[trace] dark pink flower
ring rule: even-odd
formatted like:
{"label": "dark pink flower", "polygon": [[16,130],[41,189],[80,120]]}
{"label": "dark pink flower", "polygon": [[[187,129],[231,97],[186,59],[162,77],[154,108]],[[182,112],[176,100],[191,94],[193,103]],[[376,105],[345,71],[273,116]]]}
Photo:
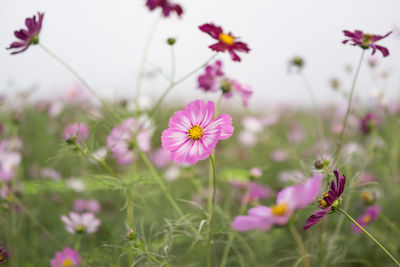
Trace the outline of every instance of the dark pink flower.
{"label": "dark pink flower", "polygon": [[372,113],[367,113],[360,121],[360,129],[363,134],[369,134],[374,128],[377,124],[377,117]]}
{"label": "dark pink flower", "polygon": [[146,5],[150,10],[151,11],[155,10],[158,7],[162,8],[163,16],[168,18],[171,13],[172,12],[176,12],[176,13],[179,17],[182,15],[183,11],[182,7],[178,4],[174,4],[172,3],[168,0],[147,0]]}
{"label": "dark pink flower", "polygon": [[[379,205],[375,205],[367,208],[363,215],[361,216],[356,220],[358,224],[365,228],[365,227],[373,221],[376,220],[379,215],[381,211],[381,207]],[[354,224],[352,224],[353,229],[356,234],[360,233],[361,231],[361,229],[357,226]]]}
{"label": "dark pink flower", "polygon": [[222,63],[219,59],[213,64],[207,65],[205,68],[205,73],[199,76],[198,78],[198,82],[199,88],[200,88],[207,92],[210,91],[218,91],[220,88],[220,78],[224,76],[224,72],[222,70]]}
{"label": "dark pink flower", "polygon": [[16,41],[12,43],[11,44],[7,49],[17,49],[22,48],[19,50],[11,52],[12,55],[17,54],[23,52],[28,49],[28,47],[32,44],[37,44],[39,43],[39,39],[38,37],[41,30],[44,13],[42,13],[38,12],[38,18],[37,20],[35,15],[31,18],[26,18],[25,20],[25,24],[27,27],[27,29],[20,29],[19,31],[15,31],[14,33],[15,37],[19,39],[19,41]]}
{"label": "dark pink flower", "polygon": [[331,182],[330,189],[328,192],[322,194],[322,198],[318,200],[318,205],[321,210],[315,211],[307,220],[306,224],[302,229],[306,230],[315,224],[321,221],[322,218],[329,212],[334,212],[337,210],[339,202],[340,197],[343,192],[346,181],[346,176],[344,175],[340,176],[339,171],[335,169],[334,174],[336,178],[336,183],[333,181]]}
{"label": "dark pink flower", "polygon": [[215,39],[219,41],[218,42],[209,46],[213,50],[219,52],[223,52],[228,51],[233,61],[241,61],[240,57],[236,53],[236,51],[240,52],[244,52],[248,53],[250,50],[246,44],[236,40],[239,39],[231,34],[233,33],[224,33],[222,28],[211,23],[207,23],[200,26],[199,27],[200,30],[208,34]]}
{"label": "dark pink flower", "polygon": [[2,244],[0,244],[0,264],[1,264],[7,261],[9,257],[7,249],[5,247],[4,248]]}
{"label": "dark pink flower", "polygon": [[345,36],[349,38],[345,40],[341,43],[345,44],[350,41],[351,42],[350,44],[354,46],[358,46],[364,49],[372,48],[372,54],[373,56],[378,49],[382,54],[385,57],[389,55],[389,50],[385,47],[378,45],[374,43],[388,36],[393,32],[391,31],[389,32],[385,35],[384,36],[365,33],[359,30],[355,30],[354,32],[349,32],[351,31],[344,30],[343,32]]}

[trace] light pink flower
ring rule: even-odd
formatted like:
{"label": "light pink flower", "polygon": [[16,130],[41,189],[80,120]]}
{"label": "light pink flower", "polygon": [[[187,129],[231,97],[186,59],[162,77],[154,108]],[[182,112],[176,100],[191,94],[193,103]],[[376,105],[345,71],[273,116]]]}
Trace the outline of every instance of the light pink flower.
{"label": "light pink flower", "polygon": [[81,214],[74,212],[70,212],[69,217],[65,215],[61,215],[61,219],[65,224],[66,229],[69,233],[73,234],[80,233],[92,233],[96,232],[101,222],[98,218],[95,217],[93,213],[85,213]]}
{"label": "light pink flower", "polygon": [[169,158],[169,151],[166,150],[162,148],[160,148],[158,149],[152,153],[151,152],[150,158],[154,165],[159,168],[165,168],[171,161]]}
{"label": "light pink flower", "polygon": [[[377,219],[381,211],[381,206],[379,205],[374,205],[367,208],[362,216],[361,216],[356,220],[358,224],[365,228],[368,225],[372,222]],[[352,224],[353,229],[354,233],[356,233],[357,234],[361,232],[361,229],[359,228],[354,224]]]}
{"label": "light pink flower", "polygon": [[[232,181],[230,184],[234,187],[238,188],[245,192],[242,192],[240,198],[240,202],[243,203],[247,201],[247,203],[250,203],[259,200],[268,198],[271,194],[271,190],[269,187],[265,186],[253,181],[249,182],[243,181]],[[246,198],[246,192],[248,190],[247,200]]]}
{"label": "light pink flower", "polygon": [[82,212],[86,211],[92,213],[97,213],[100,211],[101,207],[99,202],[95,200],[89,200],[81,199],[77,199],[74,203],[74,210],[78,212]]}
{"label": "light pink flower", "polygon": [[268,230],[274,225],[285,225],[292,215],[294,211],[301,209],[311,203],[316,199],[320,192],[322,184],[322,175],[316,175],[313,177],[308,179],[305,183],[287,187],[278,193],[277,198],[276,205],[271,207],[263,206],[258,206],[253,208],[248,211],[248,216],[237,216],[233,221],[231,227],[238,231],[249,231],[255,229],[264,230]]}
{"label": "light pink flower", "polygon": [[277,162],[281,162],[285,161],[289,158],[289,154],[285,150],[279,149],[277,149],[273,151],[270,156],[273,161]]}
{"label": "light pink flower", "polygon": [[253,167],[250,171],[250,176],[254,178],[260,178],[262,176],[263,172],[261,168],[259,167]]}
{"label": "light pink flower", "polygon": [[61,252],[57,252],[54,257],[50,262],[51,263],[51,267],[76,267],[80,265],[81,261],[81,257],[78,253],[78,252],[68,247],[67,247]]}
{"label": "light pink flower", "polygon": [[69,125],[65,128],[65,129],[63,133],[63,139],[69,141],[69,140],[73,140],[75,138],[77,143],[81,143],[87,139],[89,135],[89,127],[84,123],[74,123]]}
{"label": "light pink flower", "polygon": [[40,176],[44,178],[48,178],[54,180],[60,180],[61,178],[61,176],[59,172],[54,169],[50,168],[42,168],[40,171]]}
{"label": "light pink flower", "polygon": [[19,151],[22,147],[22,142],[18,139],[5,139],[0,142],[0,181],[10,181],[14,175],[16,170],[22,161],[22,157]]}
{"label": "light pink flower", "polygon": [[210,156],[214,148],[219,140],[224,140],[228,138],[233,134],[232,119],[228,114],[219,115],[214,121],[214,103],[210,100],[206,105],[202,100],[197,100],[190,103],[186,106],[185,110],[176,112],[174,116],[170,118],[168,129],[163,131],[161,139],[163,148],[170,151],[170,158],[179,163],[186,163],[193,164]]}
{"label": "light pink flower", "polygon": [[137,119],[133,118],[125,119],[121,124],[114,127],[111,133],[107,138],[107,147],[111,150],[113,158],[117,158],[118,163],[122,165],[126,165],[131,163],[133,159],[134,155],[134,149],[137,148],[138,150],[147,152],[150,151],[151,145],[151,138],[153,130],[152,123],[145,115]]}

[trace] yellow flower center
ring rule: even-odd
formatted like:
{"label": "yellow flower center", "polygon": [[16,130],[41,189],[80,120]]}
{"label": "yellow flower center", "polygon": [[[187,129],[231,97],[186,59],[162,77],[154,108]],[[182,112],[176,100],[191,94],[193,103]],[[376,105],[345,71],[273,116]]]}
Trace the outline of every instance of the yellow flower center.
{"label": "yellow flower center", "polygon": [[4,258],[0,253],[0,261],[3,260],[4,260]]}
{"label": "yellow flower center", "polygon": [[234,37],[231,36],[223,33],[220,33],[219,36],[219,40],[224,43],[228,45],[230,45],[234,44]]}
{"label": "yellow flower center", "polygon": [[193,125],[193,127],[192,128],[188,130],[188,134],[189,138],[191,138],[193,140],[197,140],[201,139],[201,138],[203,135],[203,129],[198,125]]}
{"label": "yellow flower center", "polygon": [[281,216],[285,214],[286,208],[287,207],[286,203],[281,203],[283,204],[276,205],[271,208],[274,215]]}
{"label": "yellow flower center", "polygon": [[326,192],[324,193],[323,193],[321,197],[318,201],[318,206],[322,209],[326,208],[327,207],[327,203],[323,198],[328,196],[330,195]]}
{"label": "yellow flower center", "polygon": [[76,225],[75,228],[76,232],[81,233],[85,232],[86,228],[84,225]]}
{"label": "yellow flower center", "polygon": [[374,36],[371,34],[366,33],[364,34],[363,35],[362,45],[360,45],[364,48],[368,48],[368,46],[371,42],[371,38]]}
{"label": "yellow flower center", "polygon": [[64,259],[63,266],[66,267],[71,267],[73,263],[72,262],[70,259],[66,259],[65,261]]}
{"label": "yellow flower center", "polygon": [[368,214],[364,216],[362,220],[363,224],[367,224],[371,222],[372,218],[369,214]]}

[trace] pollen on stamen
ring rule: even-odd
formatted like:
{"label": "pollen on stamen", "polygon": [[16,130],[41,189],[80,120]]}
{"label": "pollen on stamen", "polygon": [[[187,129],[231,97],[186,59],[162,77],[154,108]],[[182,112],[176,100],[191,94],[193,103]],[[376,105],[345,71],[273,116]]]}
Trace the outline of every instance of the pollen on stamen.
{"label": "pollen on stamen", "polygon": [[193,140],[197,140],[201,139],[201,138],[203,135],[203,129],[198,125],[193,125],[193,127],[192,128],[188,130],[188,134],[189,138],[191,138]]}
{"label": "pollen on stamen", "polygon": [[228,45],[230,45],[234,44],[234,37],[231,36],[223,33],[219,34],[219,40],[224,43]]}

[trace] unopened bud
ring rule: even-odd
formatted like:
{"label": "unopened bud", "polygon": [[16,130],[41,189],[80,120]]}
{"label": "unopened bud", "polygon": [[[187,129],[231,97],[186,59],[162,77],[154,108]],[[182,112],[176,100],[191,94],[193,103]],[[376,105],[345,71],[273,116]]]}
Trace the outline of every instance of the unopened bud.
{"label": "unopened bud", "polygon": [[176,39],[171,37],[167,39],[167,44],[172,46],[176,43]]}

